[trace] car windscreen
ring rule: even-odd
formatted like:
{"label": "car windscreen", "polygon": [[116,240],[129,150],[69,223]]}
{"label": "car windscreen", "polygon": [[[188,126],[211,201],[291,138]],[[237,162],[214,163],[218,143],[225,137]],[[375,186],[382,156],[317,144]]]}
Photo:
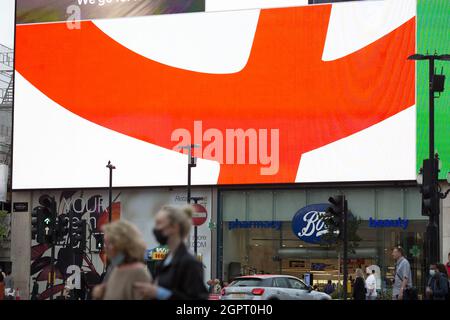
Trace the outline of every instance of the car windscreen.
{"label": "car windscreen", "polygon": [[237,279],[230,284],[231,287],[254,287],[261,286],[265,283],[264,282],[262,279],[258,278],[244,278],[240,279]]}

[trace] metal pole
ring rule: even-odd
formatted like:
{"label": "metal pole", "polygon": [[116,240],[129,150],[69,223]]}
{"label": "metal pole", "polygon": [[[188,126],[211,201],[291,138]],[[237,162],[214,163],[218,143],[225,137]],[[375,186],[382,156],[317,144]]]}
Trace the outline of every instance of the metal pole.
{"label": "metal pole", "polygon": [[[192,146],[190,146],[188,154],[188,173],[187,192],[187,203],[190,204],[191,202],[191,171],[193,159],[192,156]],[[197,228],[195,225],[194,230],[194,252],[196,256],[197,254]]]}
{"label": "metal pole", "polygon": [[341,264],[341,253],[339,249],[338,254],[338,274],[337,276],[338,280],[336,288],[336,290],[339,290],[339,286],[341,278],[340,268]]}
{"label": "metal pole", "polygon": [[191,165],[189,161],[188,166],[188,173],[187,190],[187,204],[190,204],[191,202]]}
{"label": "metal pole", "polygon": [[[439,256],[439,207],[440,201],[438,193],[438,167],[433,161],[432,169],[433,185],[431,199],[432,200],[431,209],[427,231],[429,259],[427,266],[440,261]],[[429,159],[435,159],[435,131],[434,133],[435,116],[433,83],[435,64],[435,60],[432,56],[429,61]]]}
{"label": "metal pole", "polygon": [[343,274],[344,288],[344,300],[347,300],[347,292],[348,272],[348,234],[347,230],[348,218],[348,214],[347,201],[345,200],[345,196],[343,196],[343,261],[343,270],[344,276]]}
{"label": "metal pole", "polygon": [[72,265],[75,265],[75,251],[73,239],[73,217],[73,212],[72,209],[69,213],[69,239],[70,247],[72,258]]}
{"label": "metal pole", "polygon": [[51,234],[52,236],[50,240],[51,240],[51,270],[50,287],[51,289],[50,300],[53,300],[53,293],[55,274],[55,253],[56,231],[56,203],[54,199],[52,199],[50,208],[52,216],[52,222],[51,226],[52,230]]}
{"label": "metal pole", "polygon": [[54,265],[55,259],[55,245],[56,244],[52,243],[51,252],[51,273],[50,286],[52,294],[51,292],[50,296],[50,300],[53,300],[53,292],[55,273],[54,275],[55,271]]}
{"label": "metal pole", "polygon": [[112,165],[111,161],[109,161],[106,167],[109,169],[109,204],[108,213],[109,223],[111,223],[112,219],[112,201],[113,203],[112,196],[112,180],[113,170],[117,168],[113,165]]}
{"label": "metal pole", "polygon": [[110,175],[109,173],[109,206],[108,213],[109,215],[108,220],[110,224],[112,220],[112,178],[113,170],[111,165],[109,168]]}
{"label": "metal pole", "polygon": [[197,244],[198,246],[197,242],[198,232],[198,228],[196,225],[194,228],[194,252],[197,257]]}
{"label": "metal pole", "polygon": [[429,63],[429,159],[434,159],[434,151],[435,153],[434,144],[434,94],[432,86],[433,79],[434,73],[434,58],[430,58]]}

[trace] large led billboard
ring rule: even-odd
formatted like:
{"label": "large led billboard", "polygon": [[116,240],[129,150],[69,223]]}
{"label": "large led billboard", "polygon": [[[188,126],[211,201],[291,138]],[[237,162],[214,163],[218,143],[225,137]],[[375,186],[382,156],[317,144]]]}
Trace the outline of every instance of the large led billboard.
{"label": "large led billboard", "polygon": [[180,13],[205,11],[205,0],[17,0],[17,7],[16,22],[19,24],[52,22],[58,22],[70,20],[82,20],[139,16]]}
{"label": "large led billboard", "polygon": [[114,173],[114,186],[144,186],[185,185],[187,177],[187,155],[181,153],[180,145],[196,144],[197,167],[192,169],[192,182],[197,185],[405,180],[415,179],[416,153],[415,63],[405,59],[416,50],[416,0],[388,0],[354,2],[295,7],[222,11],[81,21],[78,28],[68,27],[66,22],[18,25],[16,29],[16,63],[14,129],[13,189],[93,187],[103,187],[108,183],[106,164],[110,159],[117,168]]}

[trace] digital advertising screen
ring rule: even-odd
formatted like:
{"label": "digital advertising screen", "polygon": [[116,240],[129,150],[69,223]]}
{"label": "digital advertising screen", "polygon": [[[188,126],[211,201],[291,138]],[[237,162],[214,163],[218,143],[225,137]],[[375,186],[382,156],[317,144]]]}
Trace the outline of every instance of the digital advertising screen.
{"label": "digital advertising screen", "polygon": [[[178,10],[176,14],[151,14],[145,10],[127,16],[117,7],[118,15],[100,14],[93,10],[82,19],[61,20],[64,14],[62,9],[44,19],[26,14],[31,5],[41,1],[19,1],[18,18],[16,37],[13,170],[13,189],[79,188],[102,187],[108,184],[108,160],[116,166],[113,184],[118,187],[186,185],[188,152],[180,147],[195,144],[193,154],[198,160],[192,171],[192,184],[197,185],[221,185],[283,183],[414,180],[417,172],[417,157],[416,63],[406,58],[416,52],[417,15],[421,14],[421,0],[388,0],[383,1],[357,1],[318,5],[303,5],[280,8],[219,9],[206,3]],[[139,2],[129,1],[138,8]]]}

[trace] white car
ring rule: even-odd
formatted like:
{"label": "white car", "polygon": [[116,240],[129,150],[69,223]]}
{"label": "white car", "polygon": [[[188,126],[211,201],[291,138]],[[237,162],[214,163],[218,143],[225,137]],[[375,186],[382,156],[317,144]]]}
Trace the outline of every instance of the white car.
{"label": "white car", "polygon": [[244,276],[236,278],[230,285],[221,290],[221,300],[331,300],[331,298],[328,294],[316,291],[299,279],[295,277],[286,275],[254,275],[250,276]]}

